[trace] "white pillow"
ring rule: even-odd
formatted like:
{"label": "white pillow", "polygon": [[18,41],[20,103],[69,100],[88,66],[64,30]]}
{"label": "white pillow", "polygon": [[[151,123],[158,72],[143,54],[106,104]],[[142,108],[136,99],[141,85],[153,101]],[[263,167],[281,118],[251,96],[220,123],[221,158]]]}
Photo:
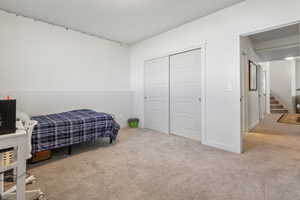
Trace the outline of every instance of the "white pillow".
{"label": "white pillow", "polygon": [[28,116],[25,112],[19,111],[17,111],[16,114],[16,119],[19,120],[20,120],[24,123],[30,121],[30,119],[29,114]]}

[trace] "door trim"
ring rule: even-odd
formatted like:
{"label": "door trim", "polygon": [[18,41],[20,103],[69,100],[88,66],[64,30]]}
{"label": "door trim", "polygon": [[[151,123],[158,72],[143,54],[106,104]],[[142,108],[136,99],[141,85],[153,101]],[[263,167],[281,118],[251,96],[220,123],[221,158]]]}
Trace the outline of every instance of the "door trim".
{"label": "door trim", "polygon": [[[161,55],[147,59],[144,60],[143,75],[144,75],[143,80],[143,96],[142,94],[143,100],[143,105],[144,103],[145,89],[145,63],[154,59],[156,59],[168,56],[169,58],[169,69],[170,67],[170,56],[185,52],[192,51],[197,49],[201,49],[201,76],[200,74],[202,88],[201,89],[201,131],[200,135],[201,141],[199,141],[203,144],[208,144],[206,131],[207,129],[206,125],[206,121],[207,117],[206,118],[207,112],[206,107],[206,98],[207,94],[206,87],[206,48],[207,42],[198,45],[194,45],[186,48],[185,49],[177,50]],[[142,123],[144,126],[145,114],[145,106],[144,104],[143,107],[143,123]],[[170,97],[169,99],[169,117],[170,115]],[[169,121],[169,130],[170,130],[170,119]],[[170,135],[170,131],[169,131],[169,135]],[[170,90],[170,86],[169,89]]]}
{"label": "door trim", "polygon": [[[292,25],[299,24],[300,22],[300,20],[295,20],[293,21],[288,22],[290,23],[285,23],[273,26],[269,26],[265,28],[261,29],[257,29],[253,31],[249,32],[244,32],[238,35],[237,38],[238,41],[237,46],[236,46],[239,51],[240,54],[241,50],[241,37],[246,37],[255,34],[273,30],[281,28]],[[239,151],[235,151],[233,152],[243,153],[245,149],[245,145],[243,139],[243,132],[241,131],[240,131],[239,137],[240,135],[240,144]],[[238,70],[240,71],[241,69],[241,58],[239,55],[237,61],[239,64]],[[267,94],[267,104],[268,102],[267,108],[269,112],[269,94]],[[243,78],[240,73],[238,76],[238,80],[243,79]],[[240,119],[242,113],[240,109]],[[239,81],[239,85],[240,87],[242,86]],[[240,125],[241,127],[241,122],[240,121]],[[240,130],[242,129],[240,127]]]}

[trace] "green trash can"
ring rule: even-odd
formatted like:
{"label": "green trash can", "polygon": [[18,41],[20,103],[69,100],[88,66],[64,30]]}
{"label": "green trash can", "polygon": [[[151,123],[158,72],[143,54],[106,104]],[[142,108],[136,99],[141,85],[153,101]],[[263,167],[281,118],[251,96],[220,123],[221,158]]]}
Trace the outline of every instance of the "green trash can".
{"label": "green trash can", "polygon": [[131,128],[138,128],[139,123],[139,119],[137,118],[132,118],[128,119],[128,126]]}

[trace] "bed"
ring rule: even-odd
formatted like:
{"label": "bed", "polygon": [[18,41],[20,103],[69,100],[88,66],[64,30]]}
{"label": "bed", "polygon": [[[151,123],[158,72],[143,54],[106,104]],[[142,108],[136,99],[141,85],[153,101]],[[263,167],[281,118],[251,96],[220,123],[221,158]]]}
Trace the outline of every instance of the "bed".
{"label": "bed", "polygon": [[74,144],[77,144],[89,141],[93,141],[99,138],[108,137],[111,142],[115,140],[118,134],[120,127],[111,115],[87,109],[83,109],[79,110],[74,110],[72,111],[54,114],[37,116],[31,117],[31,119],[38,122],[33,131],[32,138],[32,153],[35,153],[43,151],[50,150],[63,147],[69,147]]}

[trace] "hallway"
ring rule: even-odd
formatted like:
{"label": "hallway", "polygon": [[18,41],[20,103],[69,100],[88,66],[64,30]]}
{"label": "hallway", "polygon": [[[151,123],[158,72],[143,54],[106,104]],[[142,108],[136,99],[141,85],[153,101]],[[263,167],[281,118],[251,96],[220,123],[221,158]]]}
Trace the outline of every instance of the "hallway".
{"label": "hallway", "polygon": [[258,146],[262,146],[271,145],[278,148],[286,148],[286,150],[293,150],[300,151],[300,125],[295,125],[276,122],[281,116],[283,114],[269,114],[253,129],[250,132],[246,137],[244,142],[245,146],[245,151],[247,151]]}

